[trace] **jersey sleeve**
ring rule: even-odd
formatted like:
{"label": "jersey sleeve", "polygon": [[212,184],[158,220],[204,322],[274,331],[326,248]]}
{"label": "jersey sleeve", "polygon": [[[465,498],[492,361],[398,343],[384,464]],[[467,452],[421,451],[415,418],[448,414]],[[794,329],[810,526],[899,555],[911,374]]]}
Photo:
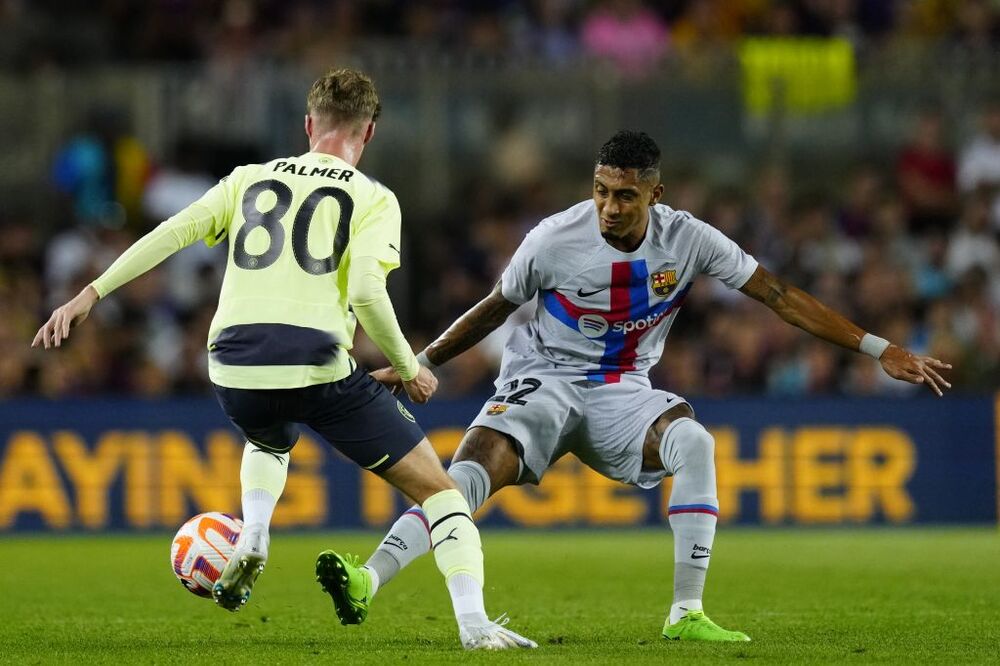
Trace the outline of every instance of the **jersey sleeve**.
{"label": "jersey sleeve", "polygon": [[176,252],[202,239],[211,247],[225,237],[231,217],[230,196],[231,186],[223,179],[199,199],[163,222],[128,248],[92,285],[102,298],[119,287],[151,269]]}
{"label": "jersey sleeve", "polygon": [[197,207],[201,209],[198,213],[203,222],[199,229],[200,237],[208,247],[213,247],[226,238],[237,204],[236,200],[237,192],[238,168],[206,192],[203,196],[188,207],[190,209]]}
{"label": "jersey sleeve", "polygon": [[367,211],[363,211],[352,232],[349,244],[352,258],[369,257],[377,259],[388,272],[400,266],[401,226],[401,214],[398,202],[394,194],[385,188],[377,185],[376,194]]}
{"label": "jersey sleeve", "polygon": [[399,325],[390,299],[386,290],[386,278],[384,266],[376,259],[367,256],[354,258],[350,265],[348,281],[348,296],[358,320],[369,337],[386,357],[403,380],[408,381],[414,378],[419,372],[419,364]]}
{"label": "jersey sleeve", "polygon": [[696,249],[700,272],[718,279],[732,289],[738,289],[746,283],[757,268],[758,263],[753,257],[742,250],[737,244],[716,228],[699,220],[692,220],[696,227]]}
{"label": "jersey sleeve", "polygon": [[542,227],[537,227],[528,233],[512,257],[501,278],[501,293],[506,300],[519,305],[523,304],[534,298],[538,291],[546,285],[545,262],[542,256],[545,250],[545,241],[547,236]]}

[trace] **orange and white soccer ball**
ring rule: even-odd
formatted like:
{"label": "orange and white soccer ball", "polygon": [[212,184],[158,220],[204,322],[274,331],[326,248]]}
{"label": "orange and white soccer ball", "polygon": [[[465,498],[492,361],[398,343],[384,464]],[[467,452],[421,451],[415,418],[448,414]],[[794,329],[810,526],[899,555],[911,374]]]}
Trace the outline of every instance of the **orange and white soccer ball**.
{"label": "orange and white soccer ball", "polygon": [[242,521],[228,514],[217,512],[209,512],[194,516],[183,525],[174,537],[171,548],[171,562],[174,573],[186,589],[199,596],[211,597],[212,588],[233,553],[243,525]]}

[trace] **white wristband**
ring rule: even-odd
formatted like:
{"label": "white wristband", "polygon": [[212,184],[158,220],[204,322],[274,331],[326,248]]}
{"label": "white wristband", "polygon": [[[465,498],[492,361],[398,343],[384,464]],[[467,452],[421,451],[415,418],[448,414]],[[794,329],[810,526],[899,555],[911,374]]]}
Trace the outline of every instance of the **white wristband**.
{"label": "white wristband", "polygon": [[891,344],[888,340],[866,333],[862,338],[859,345],[859,351],[870,356],[878,361],[884,352]]}
{"label": "white wristband", "polygon": [[439,366],[430,361],[425,351],[422,351],[416,355],[417,360],[420,365],[429,369],[433,369]]}

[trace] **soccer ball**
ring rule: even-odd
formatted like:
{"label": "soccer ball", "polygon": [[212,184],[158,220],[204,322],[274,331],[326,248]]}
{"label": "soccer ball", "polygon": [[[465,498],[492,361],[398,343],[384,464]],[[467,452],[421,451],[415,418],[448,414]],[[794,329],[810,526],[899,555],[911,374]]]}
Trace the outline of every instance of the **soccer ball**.
{"label": "soccer ball", "polygon": [[210,512],[196,515],[183,524],[173,539],[171,547],[171,563],[174,573],[183,586],[191,592],[201,597],[211,597],[212,588],[232,555],[243,526],[242,521],[228,514],[217,512]]}

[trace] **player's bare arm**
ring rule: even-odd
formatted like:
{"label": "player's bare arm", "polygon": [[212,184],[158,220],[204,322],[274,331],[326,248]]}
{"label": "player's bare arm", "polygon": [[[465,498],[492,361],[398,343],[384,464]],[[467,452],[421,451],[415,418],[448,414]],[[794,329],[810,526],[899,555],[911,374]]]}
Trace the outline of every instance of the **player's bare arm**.
{"label": "player's bare arm", "polygon": [[[825,305],[804,291],[793,286],[766,270],[763,266],[759,266],[740,291],[765,304],[787,322],[798,327],[815,336],[850,350],[859,351],[865,331],[843,316]],[[939,396],[943,395],[942,388],[951,388],[951,384],[941,377],[938,371],[951,369],[951,365],[927,356],[920,356],[891,343],[878,359],[886,373],[893,378],[916,384],[926,383]]]}
{"label": "player's bare arm", "polygon": [[506,320],[520,306],[507,300],[501,293],[501,285],[499,281],[491,293],[453,323],[448,329],[426,348],[424,352],[431,363],[436,366],[441,365],[471,348],[503,324]]}
{"label": "player's bare arm", "polygon": [[[498,282],[490,294],[465,313],[421,353],[434,366],[441,365],[471,348],[503,324],[506,319],[520,306],[507,300],[501,293],[501,283]],[[376,380],[390,386],[399,384],[398,374],[391,368],[384,368],[371,373]]]}
{"label": "player's bare arm", "polygon": [[47,321],[37,332],[32,342],[32,347],[43,345],[46,350],[52,347],[60,347],[62,341],[68,338],[72,328],[82,323],[88,316],[90,311],[100,298],[93,286],[88,285],[75,297],[55,310]]}

